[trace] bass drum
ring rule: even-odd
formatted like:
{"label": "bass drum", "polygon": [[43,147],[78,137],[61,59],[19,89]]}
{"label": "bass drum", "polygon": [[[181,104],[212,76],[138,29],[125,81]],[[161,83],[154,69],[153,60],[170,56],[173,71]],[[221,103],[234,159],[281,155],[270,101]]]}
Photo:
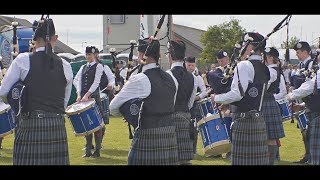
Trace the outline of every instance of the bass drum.
{"label": "bass drum", "polygon": [[[0,33],[0,56],[2,56],[2,62],[5,68],[8,68],[10,65],[13,59],[12,58],[11,52],[13,51],[12,46],[12,44],[13,30],[5,31],[5,29],[2,30],[6,32]],[[32,28],[26,28],[18,26],[17,33],[19,49],[19,53],[29,52],[29,41],[32,40],[32,36],[34,33]]]}
{"label": "bass drum", "polygon": [[[79,70],[82,65],[86,64],[86,61],[82,60],[83,61],[71,62],[70,64],[72,68],[72,71],[74,76],[75,78],[75,76]],[[68,102],[68,106],[76,102],[77,96],[76,89],[74,85],[72,85],[72,89],[69,101]]]}

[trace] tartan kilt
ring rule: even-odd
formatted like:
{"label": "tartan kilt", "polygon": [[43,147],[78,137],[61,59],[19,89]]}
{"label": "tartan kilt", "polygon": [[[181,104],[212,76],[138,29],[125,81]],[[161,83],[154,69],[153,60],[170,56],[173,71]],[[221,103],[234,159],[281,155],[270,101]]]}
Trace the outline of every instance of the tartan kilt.
{"label": "tartan kilt", "polygon": [[194,156],[193,145],[193,141],[190,136],[190,134],[191,128],[190,130],[191,117],[190,113],[184,112],[175,112],[173,116],[173,121],[176,128],[177,137],[178,149],[179,161],[185,161],[192,160]]}
{"label": "tartan kilt", "polygon": [[67,134],[65,126],[65,120],[62,115],[57,117],[33,118],[23,117],[19,118],[19,125],[17,131],[15,135],[14,143],[13,158],[13,165],[70,165],[69,158],[68,149]]}
{"label": "tartan kilt", "polygon": [[[261,113],[255,111],[251,113],[247,112],[245,116],[241,116],[241,113],[233,113],[232,117],[233,123],[231,126],[232,135],[231,152],[231,157],[232,165],[268,165],[269,163],[268,149],[267,138],[266,125]],[[254,115],[257,113],[260,115],[258,116]]]}
{"label": "tartan kilt", "polygon": [[281,112],[279,106],[275,100],[274,96],[273,95],[271,96],[265,96],[264,101],[263,99],[262,107],[263,119],[265,120],[266,124],[267,131],[269,140],[273,139],[277,139],[285,137],[285,135],[282,121],[282,117]]}
{"label": "tartan kilt", "polygon": [[132,142],[128,157],[128,165],[178,165],[178,156],[177,141],[176,134],[174,126],[167,126],[165,127],[154,128],[146,129],[140,129],[138,128],[135,132]]}
{"label": "tartan kilt", "polygon": [[310,151],[310,164],[315,165],[320,165],[320,113],[311,113],[309,117],[310,117],[311,121],[309,121],[308,128],[309,133]]}

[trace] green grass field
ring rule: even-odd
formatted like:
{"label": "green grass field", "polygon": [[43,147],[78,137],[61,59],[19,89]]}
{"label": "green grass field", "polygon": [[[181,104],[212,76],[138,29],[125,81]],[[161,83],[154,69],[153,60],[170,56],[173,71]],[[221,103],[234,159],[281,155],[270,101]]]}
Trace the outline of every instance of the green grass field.
{"label": "green grass field", "polygon": [[[104,147],[101,151],[101,157],[96,159],[92,158],[84,158],[80,157],[84,154],[83,148],[85,144],[85,137],[76,137],[73,132],[69,119],[66,119],[66,123],[68,136],[69,153],[71,165],[127,165],[127,156],[131,141],[129,138],[127,124],[120,118],[111,117],[106,132],[102,146]],[[296,120],[294,124],[287,120],[284,124],[286,137],[281,139],[280,155],[281,159],[276,165],[296,165],[291,162],[301,159],[304,152],[302,137],[300,131],[296,126]],[[199,133],[198,145],[197,148],[198,152],[197,154],[192,162],[193,165],[229,165],[231,164],[230,160],[223,158],[206,158],[203,153],[203,146],[201,138]],[[12,165],[13,147],[13,143],[14,135],[12,134],[5,137],[3,141],[3,148],[0,152],[3,155],[0,158],[0,165]]]}

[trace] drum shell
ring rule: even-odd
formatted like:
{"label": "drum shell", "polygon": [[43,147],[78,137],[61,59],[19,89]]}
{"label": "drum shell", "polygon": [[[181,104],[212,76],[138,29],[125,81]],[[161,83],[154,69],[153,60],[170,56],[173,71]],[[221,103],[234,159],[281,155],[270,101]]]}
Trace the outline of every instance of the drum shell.
{"label": "drum shell", "polygon": [[13,111],[10,106],[8,108],[0,110],[0,137],[3,137],[7,135],[12,134],[14,130],[16,125],[15,122],[15,116]]}

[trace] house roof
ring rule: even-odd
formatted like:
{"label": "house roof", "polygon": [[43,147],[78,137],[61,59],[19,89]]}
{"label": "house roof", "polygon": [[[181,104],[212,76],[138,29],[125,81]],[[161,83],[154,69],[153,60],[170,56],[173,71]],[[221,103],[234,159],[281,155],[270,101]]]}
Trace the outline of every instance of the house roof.
{"label": "house roof", "polygon": [[200,41],[201,35],[202,33],[207,32],[203,30],[190,27],[176,24],[173,24],[173,30],[175,33],[179,38],[183,38],[183,40],[187,41],[192,44],[199,49],[202,50],[204,47]]}
{"label": "house roof", "polygon": [[[14,21],[16,21],[22,26],[30,27],[33,25],[28,20],[24,19],[16,18],[5,16],[0,16],[0,27],[6,25],[12,25],[10,24]],[[54,48],[54,52],[57,53],[68,53],[75,54],[73,55],[80,53],[65,44],[59,40],[58,40]]]}

